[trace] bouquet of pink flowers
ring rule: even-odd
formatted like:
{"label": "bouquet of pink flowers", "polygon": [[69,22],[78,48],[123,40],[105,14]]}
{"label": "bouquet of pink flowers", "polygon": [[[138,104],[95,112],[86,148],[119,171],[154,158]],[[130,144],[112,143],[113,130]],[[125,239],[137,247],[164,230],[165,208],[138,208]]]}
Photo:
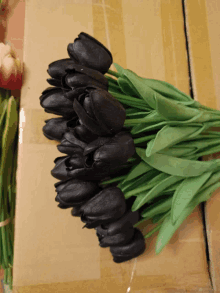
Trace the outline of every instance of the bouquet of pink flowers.
{"label": "bouquet of pink flowers", "polygon": [[0,265],[4,270],[4,280],[6,284],[12,285],[13,248],[14,242],[14,220],[15,206],[16,184],[17,153],[18,139],[18,115],[19,101],[12,96],[11,95],[11,90],[20,89],[22,82],[22,68],[20,60],[16,58],[15,54],[9,45],[6,45],[0,42],[0,131],[1,135],[0,144]]}

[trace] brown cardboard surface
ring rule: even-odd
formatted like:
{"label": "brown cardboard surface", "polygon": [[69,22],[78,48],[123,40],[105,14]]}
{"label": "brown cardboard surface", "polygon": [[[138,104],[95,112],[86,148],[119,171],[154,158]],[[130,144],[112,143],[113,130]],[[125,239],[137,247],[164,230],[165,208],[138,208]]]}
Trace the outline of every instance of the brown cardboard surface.
{"label": "brown cardboard surface", "polygon": [[[26,0],[24,56],[25,68],[25,80],[21,100],[19,157],[15,239],[14,278],[14,292],[49,292],[89,292],[130,292],[134,293],[151,292],[212,292],[207,266],[201,214],[199,208],[185,221],[176,233],[170,243],[161,254],[156,256],[154,252],[155,236],[147,239],[147,250],[143,255],[129,262],[121,264],[114,264],[109,249],[100,249],[94,231],[82,229],[82,224],[79,219],[71,217],[69,210],[61,210],[56,207],[54,185],[56,180],[50,176],[50,170],[54,167],[53,160],[60,155],[56,148],[56,144],[44,138],[41,129],[45,119],[52,116],[44,113],[39,104],[39,97],[42,90],[47,87],[46,78],[48,77],[46,70],[49,63],[55,60],[67,57],[66,46],[82,31],[91,34],[105,44],[112,52],[116,63],[135,71],[140,75],[151,78],[166,80],[187,93],[189,92],[188,75],[181,0],[172,1],[164,0],[149,1],[115,0],[73,0],[48,1]],[[147,230],[151,228],[150,224],[141,228]]]}
{"label": "brown cardboard surface", "polygon": [[[220,41],[219,35],[220,27],[220,3],[218,0],[192,1],[187,0],[186,3],[187,27],[188,31],[191,62],[193,86],[193,91],[195,94],[198,101],[208,106],[220,109],[220,63],[219,59]],[[220,218],[219,214],[220,206],[220,190],[218,189],[213,195],[211,199],[207,202],[205,208],[206,226],[208,242],[210,262],[210,270],[213,286],[215,292],[220,292]],[[207,157],[210,159],[220,158],[219,154]]]}

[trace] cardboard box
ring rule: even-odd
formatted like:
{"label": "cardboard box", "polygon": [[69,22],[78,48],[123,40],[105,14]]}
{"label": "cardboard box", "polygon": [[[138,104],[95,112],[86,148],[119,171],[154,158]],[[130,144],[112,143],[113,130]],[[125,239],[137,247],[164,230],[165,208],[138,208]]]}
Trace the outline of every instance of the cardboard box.
{"label": "cardboard box", "polygon": [[[45,138],[42,133],[44,120],[53,116],[44,112],[39,103],[39,95],[48,86],[46,82],[48,64],[55,60],[67,57],[66,46],[82,31],[92,34],[112,51],[115,62],[136,72],[141,76],[163,80],[169,82],[189,94],[189,83],[187,57],[185,42],[183,13],[181,0],[170,1],[166,0],[143,1],[139,0],[45,0],[26,0],[24,48],[25,80],[22,92],[20,116],[20,138],[19,150],[15,242],[14,275],[14,292],[20,293],[57,292],[75,292],[79,293],[114,292],[150,293],[175,292],[212,292],[207,263],[201,211],[198,207],[189,218],[183,223],[170,242],[160,255],[155,256],[154,247],[156,236],[146,240],[147,250],[142,256],[122,264],[114,264],[108,248],[104,249],[100,248],[94,231],[82,229],[82,224],[79,219],[71,217],[69,210],[61,210],[56,207],[54,185],[56,180],[50,176],[50,170],[54,167],[53,160],[60,155],[56,148],[56,143]],[[147,231],[152,227],[148,225],[142,230]]]}
{"label": "cardboard box", "polygon": [[[220,2],[217,0],[210,0],[201,1],[197,0],[193,1],[188,0],[185,1],[186,7],[186,20],[189,43],[190,62],[192,73],[193,90],[195,99],[203,104],[220,110],[220,61],[219,57],[220,43],[219,33],[220,29]],[[206,229],[208,245],[208,256],[210,260],[210,274],[215,292],[220,292],[220,212],[220,188],[213,195],[211,199],[206,203],[205,208]],[[208,156],[208,159],[213,159],[220,158],[220,153]]]}

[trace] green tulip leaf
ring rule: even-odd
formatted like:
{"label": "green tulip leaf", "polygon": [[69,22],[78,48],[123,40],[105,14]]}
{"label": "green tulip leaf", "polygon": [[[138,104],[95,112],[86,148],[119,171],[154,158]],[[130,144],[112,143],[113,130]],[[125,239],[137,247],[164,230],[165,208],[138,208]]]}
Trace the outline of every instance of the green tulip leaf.
{"label": "green tulip leaf", "polygon": [[140,148],[136,148],[137,155],[138,154],[141,158],[141,159],[154,168],[162,172],[172,175],[176,176],[189,177],[195,177],[209,171],[214,170],[218,167],[219,163],[217,160],[213,160],[208,162],[194,161],[189,160],[165,155],[161,154],[154,154],[149,157],[146,157],[145,150]]}
{"label": "green tulip leaf", "polygon": [[162,95],[168,98],[179,101],[192,101],[192,98],[178,89],[174,86],[164,81],[157,80],[151,79],[144,79],[144,81],[143,82],[151,88]]}
{"label": "green tulip leaf", "polygon": [[138,192],[135,191],[138,190],[145,190],[146,188],[149,189],[148,184],[156,175],[157,177],[158,171],[154,169],[149,171],[140,177],[138,178],[132,179],[134,180],[124,182],[124,184],[122,184],[121,189],[125,195],[125,198],[129,198],[131,196],[135,196]]}
{"label": "green tulip leaf", "polygon": [[129,181],[151,170],[152,170],[152,167],[144,162],[143,161],[138,164],[138,165],[133,168],[124,181]]}
{"label": "green tulip leaf", "polygon": [[119,77],[117,81],[120,88],[122,92],[123,92],[128,95],[136,97],[137,95],[138,97],[138,93],[134,87],[129,80],[121,77]]}
{"label": "green tulip leaf", "polygon": [[212,172],[207,172],[197,177],[187,178],[184,180],[182,182],[176,190],[173,196],[172,206],[171,211],[171,216],[173,224],[176,222],[179,216],[185,208],[194,197],[202,186],[203,186],[210,177],[212,174]]}
{"label": "green tulip leaf", "polygon": [[172,197],[168,198],[162,199],[151,205],[147,208],[141,213],[142,218],[149,219],[157,215],[158,214],[164,213],[171,209],[172,201]]}
{"label": "green tulip leaf", "polygon": [[197,128],[199,127],[178,127],[166,125],[157,133],[156,138],[149,143],[146,150],[146,156],[148,157],[155,153],[156,153],[179,142],[183,140],[186,136],[187,137],[192,134],[199,129]]}
{"label": "green tulip leaf", "polygon": [[220,187],[220,183],[219,182],[205,189],[203,192],[199,192],[198,196],[189,203],[188,205],[182,212],[175,223],[175,224],[172,223],[172,219],[170,214],[164,221],[158,235],[156,245],[156,254],[159,254],[166,245],[169,242],[173,235],[183,222],[193,211],[197,205],[204,201],[207,201],[210,197],[213,192],[219,187]]}
{"label": "green tulip leaf", "polygon": [[165,149],[160,151],[160,153],[166,155],[176,157],[182,157],[196,153],[197,149],[192,147],[191,148],[189,147],[178,147],[176,144],[176,146],[168,148]]}
{"label": "green tulip leaf", "polygon": [[168,176],[168,177],[161,181],[154,187],[146,193],[147,192],[141,194],[141,196],[137,196],[137,197],[132,206],[132,211],[136,211],[137,210],[146,203],[153,199],[157,197],[165,190],[170,186],[179,181],[183,180],[183,178],[178,176]]}
{"label": "green tulip leaf", "polygon": [[[157,185],[160,181],[165,179],[166,178],[170,176],[168,174],[162,173],[161,172],[157,175],[155,175],[155,173],[153,178],[147,182],[145,182],[144,186],[138,186],[138,188],[133,189],[130,191],[124,193],[126,194],[124,194],[126,198],[132,196],[139,196],[140,193],[144,191],[144,194],[146,194],[146,190],[148,190],[152,188]],[[154,170],[150,172],[158,172],[157,170]]]}

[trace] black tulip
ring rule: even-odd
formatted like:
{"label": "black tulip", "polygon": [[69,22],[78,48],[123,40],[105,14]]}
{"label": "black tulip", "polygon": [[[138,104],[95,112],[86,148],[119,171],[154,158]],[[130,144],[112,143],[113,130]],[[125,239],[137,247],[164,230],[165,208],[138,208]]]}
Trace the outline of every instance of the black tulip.
{"label": "black tulip", "polygon": [[80,98],[74,100],[73,107],[81,122],[85,127],[95,134],[101,136],[114,134],[118,132],[122,129],[126,117],[126,113],[123,107],[111,94],[106,91],[99,89],[86,89],[84,93],[78,97]]}
{"label": "black tulip", "polygon": [[[61,157],[56,158],[54,162],[55,164],[55,166],[51,172],[52,176],[56,178],[57,179],[65,181],[69,179],[77,178],[78,173],[82,173],[81,172],[83,169],[84,171],[85,159],[82,154],[78,153],[77,153],[70,157],[69,156]],[[70,170],[74,170],[72,176],[68,174],[69,169]]]}
{"label": "black tulip", "polygon": [[100,189],[97,183],[89,181],[84,181],[76,179],[74,179],[66,182],[64,186],[61,190],[57,191],[56,201],[57,201],[64,206],[69,207],[80,206],[100,191]]}
{"label": "black tulip", "polygon": [[67,58],[69,59],[64,59],[58,60],[49,64],[48,69],[47,71],[50,76],[55,80],[60,81],[64,75],[65,76],[67,74],[66,70],[71,69],[74,65],[78,63],[77,61],[72,58],[73,59]]}
{"label": "black tulip", "polygon": [[68,125],[68,120],[64,118],[53,118],[45,121],[46,124],[44,125],[43,129],[43,133],[48,139],[53,140],[61,141],[63,136],[65,132],[67,132],[69,128]]}
{"label": "black tulip", "polygon": [[84,142],[88,144],[89,143],[90,143],[98,138],[98,136],[90,131],[83,125],[79,125],[74,128],[74,133],[77,138]]}
{"label": "black tulip", "polygon": [[145,249],[145,241],[143,236],[141,232],[136,228],[135,229],[134,234],[132,240],[131,238],[130,242],[124,245],[116,246],[111,246],[110,249],[111,254],[112,252],[113,260],[114,262],[119,263],[127,261],[132,259],[133,258],[137,257],[143,253]]}
{"label": "black tulip", "polygon": [[87,145],[84,150],[84,155],[90,158],[86,160],[87,165],[91,164],[95,168],[115,168],[127,162],[130,157],[134,155],[135,151],[135,147],[133,139],[130,133],[125,132],[121,132],[110,138],[108,137],[100,137],[96,140]]}
{"label": "black tulip", "polygon": [[73,207],[71,211],[71,215],[74,217],[81,217],[80,208],[80,206],[75,206],[77,207]]}
{"label": "black tulip", "polygon": [[71,101],[64,97],[62,89],[58,88],[49,88],[44,91],[43,91],[41,96],[40,99],[40,103],[43,108],[45,108],[45,112],[52,113],[57,115],[61,115],[68,118],[76,116],[75,112],[73,108],[73,104]]}
{"label": "black tulip", "polygon": [[71,156],[77,153],[78,153],[82,154],[87,144],[77,138],[74,134],[74,129],[73,132],[71,131],[65,133],[62,140],[61,139],[61,144],[57,146],[58,150],[61,152]]}
{"label": "black tulip", "polygon": [[96,228],[96,233],[99,239],[100,245],[102,247],[114,246],[121,245],[128,243],[131,239],[133,237],[134,231],[133,225],[137,223],[140,218],[139,211],[133,212],[130,211],[125,214],[119,219],[118,220],[107,225],[102,225]]}
{"label": "black tulip", "polygon": [[66,97],[72,100],[84,91],[86,87],[90,87],[101,88],[108,91],[108,81],[106,77],[98,71],[91,69],[79,64],[72,63],[67,59],[62,59],[64,60],[59,60],[49,65],[48,73],[53,77],[47,80],[50,85],[66,89],[71,92],[67,94]]}
{"label": "black tulip", "polygon": [[75,60],[76,60],[81,64],[90,68],[92,68],[99,71],[103,73],[103,74],[107,72],[113,61],[112,56],[109,50],[102,44],[99,41],[87,34],[83,32],[79,34],[78,38],[75,39],[74,42],[69,44],[67,49],[69,56]]}
{"label": "black tulip", "polygon": [[83,205],[82,205],[80,209],[81,215],[81,220],[86,223],[85,228],[94,228],[102,224],[105,224],[113,222],[120,218],[126,211],[126,204],[125,200],[124,195],[120,189],[116,187],[110,187],[103,190],[96,195]]}

